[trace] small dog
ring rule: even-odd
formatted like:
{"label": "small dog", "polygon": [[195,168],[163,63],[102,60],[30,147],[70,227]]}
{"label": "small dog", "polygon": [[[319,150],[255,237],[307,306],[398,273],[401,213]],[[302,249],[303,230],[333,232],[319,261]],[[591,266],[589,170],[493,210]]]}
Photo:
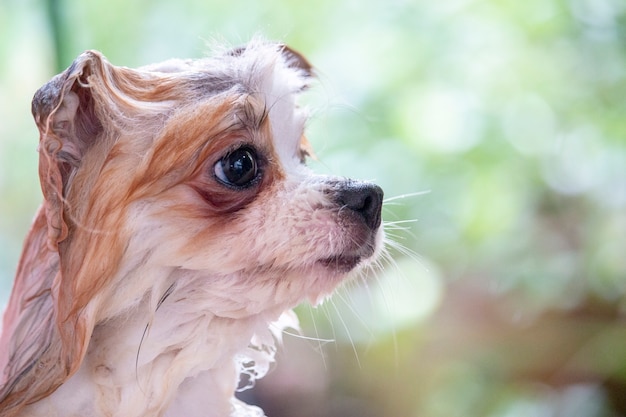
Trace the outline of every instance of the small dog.
{"label": "small dog", "polygon": [[214,57],[198,60],[175,60],[137,69],[113,66],[98,51],[83,52],[66,71],[53,78],[34,95],[32,110],[40,133],[39,170],[44,200],[26,239],[0,337],[0,417],[19,416],[143,417],[148,416],[186,417],[263,416],[262,410],[236,400],[233,393],[243,382],[262,377],[273,358],[275,343],[285,326],[294,324],[291,308],[306,298],[317,304],[351,272],[378,257],[382,244],[381,211],[383,192],[377,185],[340,178],[315,175],[303,163],[312,150],[303,133],[306,115],[294,102],[313,78],[313,67],[298,53],[286,46],[256,39],[244,47],[220,51]]}

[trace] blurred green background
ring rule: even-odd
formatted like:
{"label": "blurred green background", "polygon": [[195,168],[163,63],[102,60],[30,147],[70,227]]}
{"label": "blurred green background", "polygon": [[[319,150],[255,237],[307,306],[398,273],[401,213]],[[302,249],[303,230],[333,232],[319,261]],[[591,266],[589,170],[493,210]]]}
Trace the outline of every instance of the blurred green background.
{"label": "blurred green background", "polygon": [[219,1],[209,0],[151,1],[0,0],[0,296],[7,299],[23,238],[40,199],[37,172],[37,133],[30,115],[30,99],[37,88],[68,65],[84,49],[100,49],[114,65],[137,66],[173,57],[192,58],[206,54],[206,40],[222,39],[236,46],[257,33],[288,43],[315,63],[321,79],[306,101],[315,109],[309,133],[320,161],[312,164],[317,171],[374,180],[384,188],[388,199],[384,212],[393,260],[383,270],[349,284],[321,307],[300,306],[303,337],[287,336],[277,368],[245,397],[264,406],[269,417],[429,417],[626,416],[626,3],[622,0],[415,0]]}

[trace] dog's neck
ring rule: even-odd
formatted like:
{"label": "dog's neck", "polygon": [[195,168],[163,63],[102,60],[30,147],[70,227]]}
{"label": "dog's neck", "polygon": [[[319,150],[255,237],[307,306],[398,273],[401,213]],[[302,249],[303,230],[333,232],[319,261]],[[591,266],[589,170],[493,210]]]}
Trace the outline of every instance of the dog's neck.
{"label": "dog's neck", "polygon": [[[260,416],[258,409],[237,402],[232,396],[237,387],[242,365],[256,360],[259,368],[266,368],[273,359],[274,339],[268,327],[270,322],[277,319],[276,314],[270,311],[246,317],[221,317],[199,305],[194,299],[193,286],[174,285],[158,304],[158,308],[154,311],[148,294],[134,307],[97,325],[92,335],[88,351],[78,372],[49,397],[26,409],[26,414],[36,416],[91,416],[112,415],[116,416],[161,415],[168,417],[221,417],[230,415],[237,409],[237,416]],[[198,277],[186,276],[183,270],[168,271],[167,281],[178,282]],[[158,280],[164,278],[143,276],[144,280]]]}

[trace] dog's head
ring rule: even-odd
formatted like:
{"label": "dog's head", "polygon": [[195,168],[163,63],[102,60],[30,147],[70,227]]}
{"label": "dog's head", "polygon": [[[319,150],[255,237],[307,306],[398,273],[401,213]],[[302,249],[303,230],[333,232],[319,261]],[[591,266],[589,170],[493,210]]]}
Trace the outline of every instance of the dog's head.
{"label": "dog's head", "polygon": [[[68,69],[36,92],[32,108],[40,134],[40,174],[45,203],[28,241],[25,253],[18,278],[27,283],[13,294],[6,327],[32,326],[41,318],[41,305],[49,304],[54,313],[46,318],[46,349],[35,349],[13,364],[21,373],[35,362],[44,368],[28,372],[58,381],[75,371],[86,351],[94,326],[147,301],[156,309],[168,295],[176,293],[181,304],[187,301],[218,316],[237,319],[262,314],[273,317],[307,297],[315,302],[333,290],[346,274],[371,260],[380,251],[382,190],[375,185],[341,178],[313,175],[304,162],[311,149],[303,133],[307,114],[297,106],[296,99],[310,81],[313,69],[301,55],[282,45],[257,42],[198,61],[171,61],[135,70],[112,65],[97,52],[84,52]],[[63,358],[58,365],[41,359],[53,355]],[[22,347],[31,335],[18,331]],[[34,275],[48,275],[44,284]],[[24,387],[28,379],[11,383]],[[50,297],[41,298],[42,291],[50,291]],[[37,257],[46,265],[34,266]]]}

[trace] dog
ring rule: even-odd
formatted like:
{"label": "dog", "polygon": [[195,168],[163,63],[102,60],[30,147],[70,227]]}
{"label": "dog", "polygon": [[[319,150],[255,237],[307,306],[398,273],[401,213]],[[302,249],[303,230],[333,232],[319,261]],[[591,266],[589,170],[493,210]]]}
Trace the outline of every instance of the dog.
{"label": "dog", "polygon": [[302,55],[283,44],[256,39],[242,47],[217,50],[212,56],[197,60],[172,60],[136,69],[114,66],[99,52],[89,50],[36,92],[31,107],[39,132],[39,172],[44,199],[27,236],[4,319],[0,345],[0,417],[27,416],[135,417],[142,416],[190,417],[263,416],[262,411],[235,398],[236,389],[263,376],[271,362],[284,327],[298,325],[290,308],[307,299],[318,304],[349,276],[380,256],[384,232],[381,225],[382,189],[372,183],[315,174],[305,164],[312,151],[304,133],[308,113],[295,102],[315,78],[314,69]]}

